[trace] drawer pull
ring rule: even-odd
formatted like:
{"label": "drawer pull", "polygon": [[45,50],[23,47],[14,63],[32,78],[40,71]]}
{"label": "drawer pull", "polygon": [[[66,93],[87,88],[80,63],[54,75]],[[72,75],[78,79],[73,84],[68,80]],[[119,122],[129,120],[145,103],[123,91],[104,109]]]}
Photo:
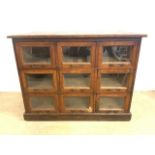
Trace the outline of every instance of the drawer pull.
{"label": "drawer pull", "polygon": [[88,110],[88,112],[92,112],[92,107],[89,107]]}

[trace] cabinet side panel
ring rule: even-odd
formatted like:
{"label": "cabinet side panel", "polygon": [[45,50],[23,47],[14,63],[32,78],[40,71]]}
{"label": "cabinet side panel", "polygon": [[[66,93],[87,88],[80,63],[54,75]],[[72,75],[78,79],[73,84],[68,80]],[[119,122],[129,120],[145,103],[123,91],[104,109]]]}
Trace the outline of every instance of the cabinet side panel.
{"label": "cabinet side panel", "polygon": [[132,99],[134,88],[135,81],[137,69],[138,62],[139,58],[140,50],[141,43],[141,39],[140,38],[138,42],[137,40],[135,47],[135,51],[133,52],[135,52],[134,56],[133,65],[133,71],[131,75],[131,79],[129,85],[130,88],[128,97],[126,98],[128,98],[127,101],[128,99],[127,104],[129,104],[125,107],[125,111],[127,112],[131,111],[130,110]]}
{"label": "cabinet side panel", "polygon": [[18,74],[20,85],[22,95],[23,99],[24,106],[25,108],[25,112],[30,112],[30,106],[27,104],[25,103],[28,103],[26,98],[24,94],[24,86],[22,80],[23,82],[22,77],[20,73],[21,73],[21,70],[19,66],[20,66],[20,62],[19,57],[20,59],[19,52],[19,47],[17,46],[15,41],[14,40],[13,38],[13,44],[14,52],[16,63]]}

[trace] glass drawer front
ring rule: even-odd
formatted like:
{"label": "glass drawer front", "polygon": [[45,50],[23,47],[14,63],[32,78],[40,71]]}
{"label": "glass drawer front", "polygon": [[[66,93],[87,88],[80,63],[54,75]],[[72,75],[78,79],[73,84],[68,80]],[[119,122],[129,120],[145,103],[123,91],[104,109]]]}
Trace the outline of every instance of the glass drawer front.
{"label": "glass drawer front", "polygon": [[48,47],[24,47],[22,48],[23,56],[24,63],[36,63],[43,64],[41,63],[45,64],[49,64],[51,63],[50,54],[50,48]]}
{"label": "glass drawer front", "polygon": [[90,97],[85,97],[81,96],[83,97],[79,96],[65,96],[64,99],[64,103],[65,109],[72,110],[87,110],[89,107],[90,101]]}
{"label": "glass drawer front", "polygon": [[51,74],[27,74],[26,77],[27,83],[29,88],[36,89],[49,89],[53,87],[53,78]]}
{"label": "glass drawer front", "polygon": [[55,108],[55,101],[54,97],[50,96],[31,96],[30,98],[30,102],[32,110],[42,110],[49,109],[54,110]]}
{"label": "glass drawer front", "polygon": [[102,55],[102,63],[113,62],[128,62],[130,61],[130,57],[132,46],[105,46],[104,48],[103,46]]}
{"label": "glass drawer front", "polygon": [[124,101],[125,103],[124,97],[105,97],[101,96],[98,103],[98,109],[99,111],[102,110],[100,111],[105,110],[114,110],[123,109]]}
{"label": "glass drawer front", "polygon": [[90,75],[88,74],[83,73],[85,74],[80,73],[82,74],[70,74],[66,73],[68,74],[64,74],[64,86],[67,87],[72,87],[76,88],[77,86],[77,88],[82,87],[90,87]]}
{"label": "glass drawer front", "polygon": [[82,47],[78,46],[80,47],[74,47],[66,46],[62,48],[63,58],[63,62],[66,63],[90,63],[90,58],[91,54],[90,49],[89,47]]}
{"label": "glass drawer front", "polygon": [[118,88],[126,88],[127,86],[127,84],[128,74],[116,73],[117,74],[112,73],[114,74],[101,74],[101,88],[113,88],[111,87]]}

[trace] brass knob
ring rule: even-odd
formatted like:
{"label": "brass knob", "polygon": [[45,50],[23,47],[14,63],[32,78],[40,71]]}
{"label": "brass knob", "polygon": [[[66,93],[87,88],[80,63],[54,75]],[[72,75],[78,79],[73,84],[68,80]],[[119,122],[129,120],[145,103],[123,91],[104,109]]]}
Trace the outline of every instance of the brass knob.
{"label": "brass knob", "polygon": [[88,110],[88,112],[92,112],[92,107],[89,107]]}

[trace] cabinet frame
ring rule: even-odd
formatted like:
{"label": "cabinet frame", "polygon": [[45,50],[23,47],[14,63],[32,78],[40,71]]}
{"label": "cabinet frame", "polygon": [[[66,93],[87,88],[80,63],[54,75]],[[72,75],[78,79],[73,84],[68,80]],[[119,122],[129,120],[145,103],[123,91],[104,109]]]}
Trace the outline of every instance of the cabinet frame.
{"label": "cabinet frame", "polygon": [[[18,71],[22,92],[25,109],[24,116],[25,120],[71,120],[73,119],[78,120],[130,120],[131,116],[130,109],[135,79],[140,48],[141,38],[147,35],[67,35],[57,35],[30,35],[32,36],[26,35],[16,36],[10,36],[13,40],[15,55]],[[35,47],[50,47],[50,60],[51,64],[32,64],[25,64],[23,60],[22,51],[22,47],[28,47],[26,46]],[[132,51],[130,57],[130,63],[126,62],[114,62],[102,63],[102,48],[106,46],[132,46]],[[73,63],[62,63],[62,46],[81,47],[90,47],[91,53],[90,63]],[[41,89],[37,90],[27,89],[27,82],[24,77],[26,73],[34,74],[34,72],[44,74],[53,74],[54,81],[53,84],[55,84],[54,89],[47,90]],[[100,77],[102,73],[128,73],[129,78],[127,84],[127,89],[117,89],[113,88],[107,89],[100,89]],[[91,73],[91,86],[90,90],[85,88],[69,89],[64,89],[63,84],[63,73],[74,73],[78,74],[87,73]],[[98,100],[101,96],[118,97],[124,97],[125,101],[121,110],[115,109],[108,110],[104,109],[97,111],[96,107]],[[89,108],[85,110],[85,108],[80,110],[74,109],[65,109],[63,101],[63,96],[86,96],[90,97]],[[49,109],[44,109],[36,110],[32,109],[30,102],[30,96],[54,96],[55,100],[55,110]]]}

